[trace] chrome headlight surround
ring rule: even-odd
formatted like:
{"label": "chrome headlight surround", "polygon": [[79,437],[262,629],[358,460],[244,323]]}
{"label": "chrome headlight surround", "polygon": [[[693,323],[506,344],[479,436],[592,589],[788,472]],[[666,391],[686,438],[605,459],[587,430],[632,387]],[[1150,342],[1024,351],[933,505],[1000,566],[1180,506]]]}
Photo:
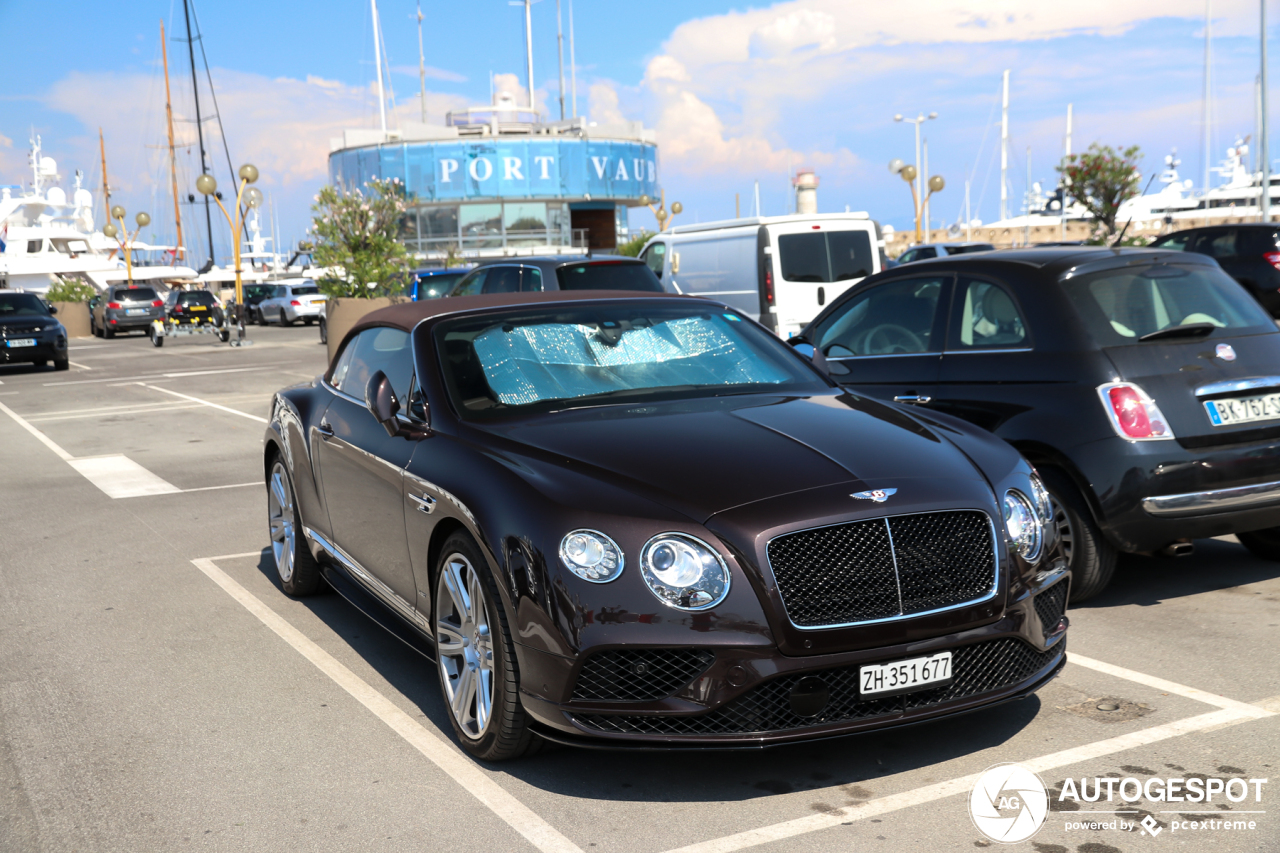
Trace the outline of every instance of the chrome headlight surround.
{"label": "chrome headlight surround", "polygon": [[576,529],[566,534],[560,543],[559,554],[562,564],[577,576],[591,583],[607,583],[617,579],[624,569],[625,559],[622,550],[611,538],[601,532],[589,529]]}
{"label": "chrome headlight surround", "polygon": [[1038,561],[1044,550],[1046,520],[1037,509],[1030,498],[1017,489],[1009,489],[1005,493],[1002,503],[1002,509],[1006,532],[1011,546],[1024,560],[1033,565]]}
{"label": "chrome headlight surround", "polygon": [[726,564],[714,548],[702,540],[684,533],[668,532],[653,537],[642,548],[640,559],[641,574],[650,591],[667,606],[684,611],[702,611],[715,607],[726,598],[730,588],[730,573]]}

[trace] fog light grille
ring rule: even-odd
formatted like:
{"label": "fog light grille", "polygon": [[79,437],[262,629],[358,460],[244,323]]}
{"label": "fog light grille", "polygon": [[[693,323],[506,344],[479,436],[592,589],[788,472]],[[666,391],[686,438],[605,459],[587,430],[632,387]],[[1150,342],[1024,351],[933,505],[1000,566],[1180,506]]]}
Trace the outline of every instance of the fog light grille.
{"label": "fog light grille", "polygon": [[714,653],[704,649],[679,648],[675,649],[622,649],[600,652],[588,658],[579,674],[572,696],[573,700],[640,702],[666,698],[687,685],[708,668],[714,660]]}
{"label": "fog light grille", "polygon": [[1038,594],[1033,601],[1034,607],[1040,619],[1046,637],[1058,624],[1066,609],[1067,590],[1068,584],[1064,581],[1056,584],[1049,589]]}

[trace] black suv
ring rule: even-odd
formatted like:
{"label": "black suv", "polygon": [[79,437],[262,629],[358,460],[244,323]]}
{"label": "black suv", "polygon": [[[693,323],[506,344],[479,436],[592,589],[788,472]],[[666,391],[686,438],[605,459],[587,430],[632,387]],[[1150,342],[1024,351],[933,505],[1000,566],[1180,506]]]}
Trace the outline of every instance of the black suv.
{"label": "black suv", "polygon": [[58,310],[31,293],[6,292],[0,294],[0,363],[31,363],[41,367],[52,361],[56,370],[67,370],[69,366],[66,329],[52,316]]}
{"label": "black suv", "polygon": [[565,290],[609,290],[665,292],[663,284],[642,260],[627,257],[608,256],[591,258],[535,257],[506,258],[483,261],[453,288],[449,296]]}
{"label": "black suv", "polygon": [[[1280,560],[1280,333],[1267,313],[1211,260],[1195,254],[1168,251],[1052,248],[1003,251],[922,261],[870,277],[843,293],[793,341],[836,381],[864,395],[910,404],[915,415],[945,427],[955,417],[982,427],[1014,445],[1040,472],[1053,500],[1061,537],[1072,571],[1072,599],[1078,601],[1102,591],[1113,574],[1117,552],[1185,554],[1192,550],[1191,539],[1235,534],[1251,551]],[[900,493],[925,486],[902,481]]]}
{"label": "black suv", "polygon": [[1151,244],[1149,248],[1192,252],[1213,257],[1224,270],[1244,286],[1273,317],[1280,318],[1280,224],[1252,223],[1199,227],[1182,230],[1160,237]]}

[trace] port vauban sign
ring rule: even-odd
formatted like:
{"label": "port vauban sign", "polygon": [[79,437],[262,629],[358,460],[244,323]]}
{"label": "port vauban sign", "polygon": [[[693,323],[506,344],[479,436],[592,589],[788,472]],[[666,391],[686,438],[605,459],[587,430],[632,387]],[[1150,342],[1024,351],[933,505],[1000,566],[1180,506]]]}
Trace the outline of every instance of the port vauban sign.
{"label": "port vauban sign", "polygon": [[402,180],[411,196],[427,201],[509,198],[560,198],[638,199],[641,195],[658,196],[657,147],[650,143],[561,138],[454,142],[410,142],[333,152],[330,157],[331,182],[357,188],[373,178]]}

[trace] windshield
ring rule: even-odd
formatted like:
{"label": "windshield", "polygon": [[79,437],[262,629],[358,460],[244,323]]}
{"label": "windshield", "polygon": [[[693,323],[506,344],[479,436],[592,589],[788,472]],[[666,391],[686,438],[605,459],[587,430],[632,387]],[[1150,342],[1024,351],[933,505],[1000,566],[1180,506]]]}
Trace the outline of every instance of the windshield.
{"label": "windshield", "polygon": [[994,245],[990,244],[974,244],[970,245],[948,245],[946,248],[948,255],[955,255],[994,250]]}
{"label": "windshield", "polygon": [[557,268],[557,278],[561,290],[619,290],[665,292],[662,284],[643,262],[603,261],[602,262],[575,264]]}
{"label": "windshield", "polygon": [[274,285],[243,285],[243,289],[246,299],[265,299],[270,298],[274,290]]}
{"label": "windshield", "polygon": [[184,292],[179,295],[177,300],[180,304],[187,305],[198,304],[207,306],[215,304],[215,300],[212,294],[207,291],[193,291],[189,292]]}
{"label": "windshield", "polygon": [[310,295],[319,295],[319,290],[317,285],[301,285],[292,287],[292,293],[295,296]]}
{"label": "windshield", "polygon": [[123,288],[115,291],[114,300],[124,302],[138,302],[142,301],[149,302],[156,301],[158,297],[155,290],[149,287],[137,287],[133,288]]}
{"label": "windshield", "polygon": [[17,317],[41,317],[48,316],[48,312],[39,298],[32,294],[24,293],[9,293],[0,295],[0,319],[7,319]]}
{"label": "windshield", "polygon": [[463,418],[486,418],[505,414],[611,402],[645,401],[759,392],[817,392],[828,387],[780,341],[734,313],[688,307],[604,304],[590,307],[530,309],[445,321],[433,330],[450,395]]}
{"label": "windshield", "polygon": [[449,293],[465,273],[465,271],[459,272],[420,276],[418,282],[418,299],[430,299],[442,297]]}
{"label": "windshield", "polygon": [[1157,264],[1146,268],[1110,270],[1065,281],[1062,286],[1095,339],[1105,347],[1138,343],[1139,338],[1159,331],[1196,324],[1210,324],[1212,335],[1228,329],[1232,334],[1248,334],[1277,331],[1268,315],[1242,287],[1218,268],[1190,267]]}

